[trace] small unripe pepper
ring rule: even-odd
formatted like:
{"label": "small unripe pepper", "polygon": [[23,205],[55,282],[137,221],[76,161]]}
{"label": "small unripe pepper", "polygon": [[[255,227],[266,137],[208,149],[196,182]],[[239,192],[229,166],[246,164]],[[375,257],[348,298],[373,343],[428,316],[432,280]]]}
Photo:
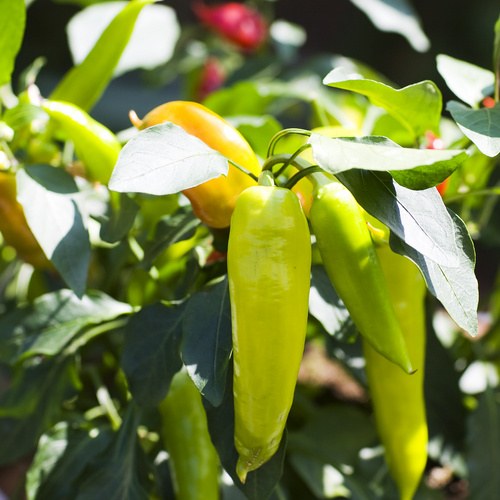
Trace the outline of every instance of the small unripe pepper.
{"label": "small unripe pepper", "polygon": [[39,269],[50,268],[51,264],[45,255],[27,223],[22,205],[16,200],[17,193],[16,180],[14,174],[6,172],[0,172],[0,231],[6,243],[15,249],[19,258]]}
{"label": "small unripe pepper", "polygon": [[[204,106],[198,103],[186,101],[172,101],[159,106],[148,113],[141,122],[132,111],[130,117],[134,125],[141,130],[165,122],[171,122],[178,126],[182,127],[185,131],[201,140],[211,148],[217,151],[254,174],[258,176],[261,169],[258,159],[250,146],[240,133],[221,117]],[[231,217],[237,197],[247,188],[256,185],[256,181],[242,171],[230,164],[227,177],[221,176],[181,192],[190,200],[195,215],[203,222],[212,228],[224,228],[230,225]]]}
{"label": "small unripe pepper", "polygon": [[320,179],[314,191],[309,217],[325,269],[336,291],[348,310],[354,323],[363,337],[380,353],[407,372],[412,372],[412,367],[401,329],[399,325],[380,264],[366,223],[359,206],[349,190],[336,180],[332,181],[324,176],[313,176],[312,179]]}
{"label": "small unripe pepper", "polygon": [[245,190],[238,199],[231,223],[227,260],[232,322],[234,374],[233,383],[235,418],[235,445],[239,455],[236,472],[244,484],[248,472],[255,470],[271,458],[278,449],[291,405],[304,346],[308,313],[308,301],[310,284],[311,246],[308,224],[296,195],[288,189],[265,185],[259,185]]}
{"label": "small unripe pepper", "polygon": [[200,394],[184,368],[175,375],[172,381],[166,398],[161,402],[159,407],[162,418],[162,436],[169,455],[169,462],[177,500],[219,500],[219,461],[218,456],[209,436],[207,421]]}
{"label": "small unripe pepper", "polygon": [[418,268],[408,259],[393,252],[386,246],[377,250],[397,317],[402,329],[412,364],[417,370],[413,375],[407,375],[374,350],[368,343],[364,342],[364,355],[366,362],[366,373],[374,411],[375,420],[379,436],[384,447],[386,461],[400,493],[400,500],[411,500],[418,486],[427,462],[427,449],[428,435],[423,388],[424,380],[424,365],[426,334],[425,313],[425,304],[426,284]]}

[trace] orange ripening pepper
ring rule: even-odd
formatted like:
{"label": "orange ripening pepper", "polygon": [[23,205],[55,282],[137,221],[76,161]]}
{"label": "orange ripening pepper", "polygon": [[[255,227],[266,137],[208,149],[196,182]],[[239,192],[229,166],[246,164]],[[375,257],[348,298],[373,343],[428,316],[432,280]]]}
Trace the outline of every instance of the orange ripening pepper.
{"label": "orange ripening pepper", "polygon": [[[151,111],[141,121],[132,110],[129,116],[133,124],[140,130],[165,122],[170,122],[182,128],[188,133],[203,141],[206,145],[220,153],[257,176],[261,170],[260,164],[253,150],[241,134],[221,117],[199,103],[186,101],[172,101],[159,106]],[[255,180],[234,166],[230,164],[227,177],[221,176],[181,192],[190,200],[195,215],[203,222],[212,228],[224,228],[229,226],[236,200],[241,193],[249,187],[258,184]]]}
{"label": "orange ripening pepper", "polygon": [[15,177],[12,173],[0,172],[0,230],[6,244],[11,246],[16,250],[18,257],[38,269],[48,268],[52,265],[45,255],[27,223],[22,205],[17,201],[16,194],[17,190]]}

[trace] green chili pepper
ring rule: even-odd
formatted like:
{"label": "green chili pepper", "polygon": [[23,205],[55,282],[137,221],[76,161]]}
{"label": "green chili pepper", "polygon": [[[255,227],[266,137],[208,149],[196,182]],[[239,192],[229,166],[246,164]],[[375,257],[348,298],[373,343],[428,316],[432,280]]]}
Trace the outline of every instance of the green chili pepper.
{"label": "green chili pepper", "polygon": [[99,98],[111,79],[122,54],[130,39],[136,20],[143,7],[156,0],[131,0],[117,16],[113,19],[82,63],[70,69],[52,93],[49,99],[70,102],[88,112]]}
{"label": "green chili pepper", "polygon": [[402,332],[395,313],[380,264],[366,223],[359,206],[349,190],[339,182],[317,174],[311,177],[317,181],[309,216],[312,227],[325,269],[335,289],[347,308],[353,321],[361,334],[377,351],[407,372],[411,372],[412,368]]}
{"label": "green chili pepper", "polygon": [[238,452],[237,474],[244,484],[248,472],[256,469],[270,459],[278,449],[291,405],[304,346],[308,312],[308,300],[310,284],[311,244],[308,224],[297,196],[290,190],[273,186],[259,185],[247,189],[239,197],[232,217],[227,258],[232,320],[234,373],[233,384],[235,415],[235,445]]}
{"label": "green chili pepper", "polygon": [[159,407],[162,418],[162,436],[169,455],[169,461],[177,500],[219,500],[219,461],[218,456],[209,436],[207,421],[200,394],[184,368],[175,375],[172,381],[166,398],[161,402]]}
{"label": "green chili pepper", "polygon": [[426,327],[425,322],[425,306],[424,302],[426,290],[425,282],[418,268],[408,259],[392,252],[389,246],[377,249],[394,307],[406,341],[412,364],[417,370],[413,375],[405,374],[379,354],[364,341],[364,354],[366,361],[366,372],[373,405],[376,424],[381,441],[385,449],[386,462],[399,490],[401,500],[411,500],[419,484],[427,461],[427,449],[428,435],[423,388]]}
{"label": "green chili pepper", "polygon": [[86,174],[89,179],[107,185],[121,149],[121,144],[113,133],[103,125],[92,118],[84,111],[73,104],[55,101],[44,101],[42,107],[65,134],[74,144],[76,154],[85,166]]}

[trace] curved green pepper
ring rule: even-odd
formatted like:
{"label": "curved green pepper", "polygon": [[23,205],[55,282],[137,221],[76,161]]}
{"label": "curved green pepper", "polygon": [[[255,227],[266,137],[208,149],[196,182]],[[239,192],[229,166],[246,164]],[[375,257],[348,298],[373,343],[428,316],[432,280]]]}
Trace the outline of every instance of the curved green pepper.
{"label": "curved green pepper", "polygon": [[206,416],[201,399],[201,395],[190,378],[186,370],[182,370],[173,377],[168,394],[159,406],[162,417],[162,434],[166,449],[169,454],[169,461],[177,500],[219,500],[219,461],[217,453],[210,439]]}
{"label": "curved green pepper", "polygon": [[392,252],[388,246],[377,249],[397,316],[403,332],[413,366],[419,369],[413,374],[407,376],[364,341],[364,354],[366,362],[366,372],[373,405],[376,424],[381,441],[385,449],[386,462],[399,490],[401,500],[411,500],[418,486],[427,462],[427,449],[428,435],[423,388],[426,327],[425,322],[425,282],[418,268],[408,259]]}
{"label": "curved green pepper", "polygon": [[366,223],[359,206],[349,190],[339,182],[328,179],[326,184],[320,185],[315,188],[309,216],[312,227],[325,269],[335,289],[347,308],[353,321],[361,334],[377,351],[407,372],[411,372],[412,368],[402,332],[397,320],[381,267]]}
{"label": "curved green pepper", "polygon": [[238,198],[231,221],[227,259],[232,323],[234,372],[233,385],[235,416],[235,445],[239,455],[236,472],[244,484],[248,472],[256,469],[269,460],[278,449],[292,402],[304,346],[308,313],[308,300],[310,284],[311,244],[308,224],[297,196],[288,189],[259,185],[247,189]]}
{"label": "curved green pepper", "polygon": [[42,107],[50,117],[62,130],[65,134],[74,144],[76,154],[85,166],[86,175],[91,180],[107,185],[121,149],[121,144],[113,133],[103,125],[92,118],[83,110],[70,103],[46,100],[42,103]]}

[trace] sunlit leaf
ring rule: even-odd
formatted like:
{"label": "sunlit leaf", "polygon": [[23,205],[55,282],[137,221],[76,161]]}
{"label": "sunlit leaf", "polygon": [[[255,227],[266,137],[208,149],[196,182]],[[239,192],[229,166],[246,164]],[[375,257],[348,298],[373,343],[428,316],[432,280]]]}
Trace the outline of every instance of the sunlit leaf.
{"label": "sunlit leaf", "polygon": [[0,19],[0,86],[9,82],[14,68],[15,59],[22,43],[25,28],[26,14],[24,0],[0,0],[0,10],[1,14]]}

